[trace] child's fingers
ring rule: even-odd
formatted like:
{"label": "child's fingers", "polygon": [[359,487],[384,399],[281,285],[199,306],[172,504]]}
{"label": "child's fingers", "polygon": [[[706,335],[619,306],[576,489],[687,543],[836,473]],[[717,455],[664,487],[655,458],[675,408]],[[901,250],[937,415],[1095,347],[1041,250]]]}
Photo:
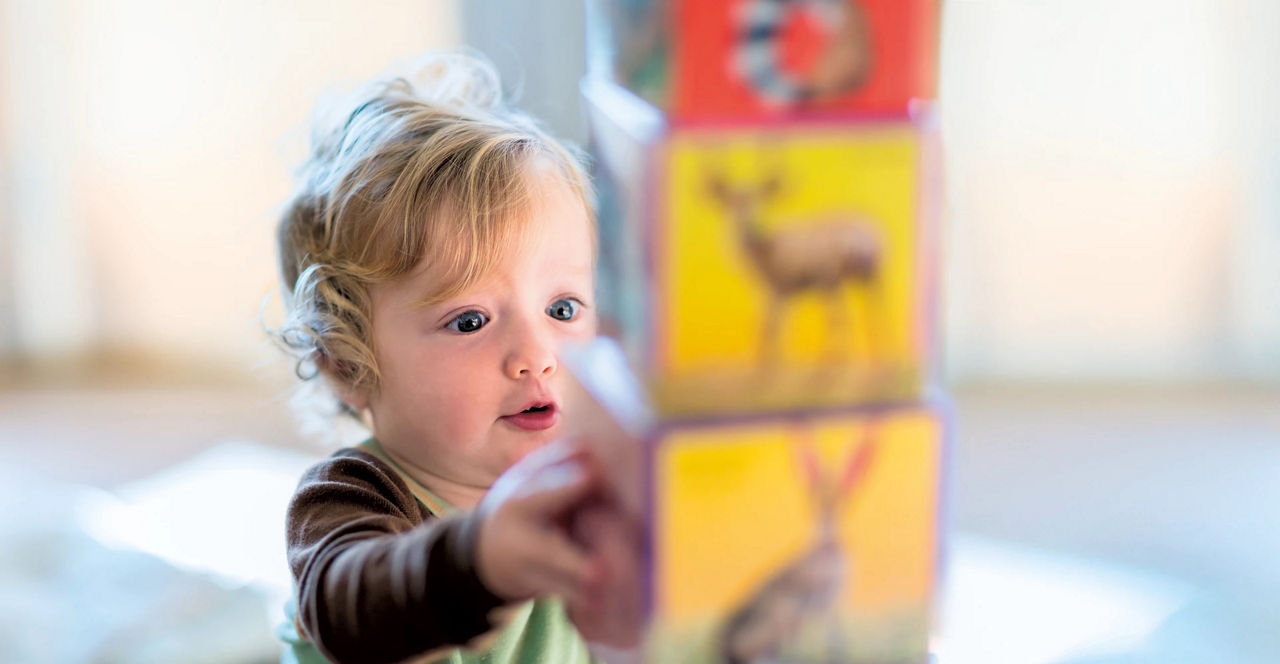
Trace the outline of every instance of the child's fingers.
{"label": "child's fingers", "polygon": [[576,503],[586,498],[598,485],[598,475],[590,471],[588,466],[578,460],[568,460],[540,470],[530,478],[528,489],[520,499],[523,508],[534,514],[545,516],[560,514]]}
{"label": "child's fingers", "polygon": [[516,509],[506,508],[509,513],[518,511],[530,516],[542,516],[534,511],[540,503],[537,494],[576,483],[580,470],[575,468],[582,456],[581,450],[570,443],[555,441],[528,454],[500,476],[487,493],[477,509],[482,512],[491,512],[503,505],[520,505]]}
{"label": "child's fingers", "polygon": [[518,467],[525,468],[532,472],[536,472],[537,468],[555,465],[582,454],[582,447],[577,441],[566,439],[557,439],[542,446],[528,453],[517,463]]}
{"label": "child's fingers", "polygon": [[586,554],[573,545],[566,539],[556,534],[549,533],[537,544],[535,564],[540,568],[538,572],[552,584],[547,590],[577,600],[583,591],[589,587],[597,574],[595,562]]}

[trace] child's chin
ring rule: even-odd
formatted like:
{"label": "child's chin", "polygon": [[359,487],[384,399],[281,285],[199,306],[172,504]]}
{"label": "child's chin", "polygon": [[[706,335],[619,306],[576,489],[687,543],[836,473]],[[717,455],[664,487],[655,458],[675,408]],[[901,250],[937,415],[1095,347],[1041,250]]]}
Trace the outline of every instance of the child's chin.
{"label": "child's chin", "polygon": [[510,458],[510,464],[514,464],[522,459],[530,453],[546,445],[555,440],[557,436],[554,432],[558,427],[552,429],[536,432],[531,432],[527,435],[521,436],[512,444]]}

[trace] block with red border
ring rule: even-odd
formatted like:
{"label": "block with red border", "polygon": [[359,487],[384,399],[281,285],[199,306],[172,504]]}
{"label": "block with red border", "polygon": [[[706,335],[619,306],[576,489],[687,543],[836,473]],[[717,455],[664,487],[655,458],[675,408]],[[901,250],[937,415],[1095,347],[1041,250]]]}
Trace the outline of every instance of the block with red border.
{"label": "block with red border", "polygon": [[789,121],[799,117],[904,114],[912,100],[935,97],[938,46],[939,0],[598,0],[589,3],[588,58],[592,74],[610,77],[667,113],[674,122],[736,122]]}

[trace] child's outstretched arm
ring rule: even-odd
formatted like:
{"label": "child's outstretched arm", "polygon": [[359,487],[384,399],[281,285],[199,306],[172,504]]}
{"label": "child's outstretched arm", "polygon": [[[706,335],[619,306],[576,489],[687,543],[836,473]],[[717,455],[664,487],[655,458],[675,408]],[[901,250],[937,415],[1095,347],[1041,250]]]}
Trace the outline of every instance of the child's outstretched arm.
{"label": "child's outstretched arm", "polygon": [[431,519],[396,474],[372,456],[356,451],[341,453],[312,468],[303,479],[288,512],[289,556],[297,584],[298,614],[303,632],[330,659],[341,662],[394,662],[440,649],[464,645],[495,628],[492,611],[514,601],[552,593],[573,598],[591,581],[593,564],[570,543],[562,523],[569,508],[593,490],[596,477],[571,449],[555,443],[526,457],[506,473],[471,515],[439,520]]}

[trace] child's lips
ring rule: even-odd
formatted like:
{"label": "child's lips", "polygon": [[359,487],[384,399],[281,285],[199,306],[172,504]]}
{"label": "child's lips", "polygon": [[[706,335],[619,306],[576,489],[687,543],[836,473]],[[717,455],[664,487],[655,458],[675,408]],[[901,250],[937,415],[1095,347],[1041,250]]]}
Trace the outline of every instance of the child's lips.
{"label": "child's lips", "polygon": [[557,408],[553,405],[549,405],[543,410],[524,411],[514,414],[501,417],[500,419],[520,429],[531,431],[539,431],[551,428],[557,423],[559,417]]}

